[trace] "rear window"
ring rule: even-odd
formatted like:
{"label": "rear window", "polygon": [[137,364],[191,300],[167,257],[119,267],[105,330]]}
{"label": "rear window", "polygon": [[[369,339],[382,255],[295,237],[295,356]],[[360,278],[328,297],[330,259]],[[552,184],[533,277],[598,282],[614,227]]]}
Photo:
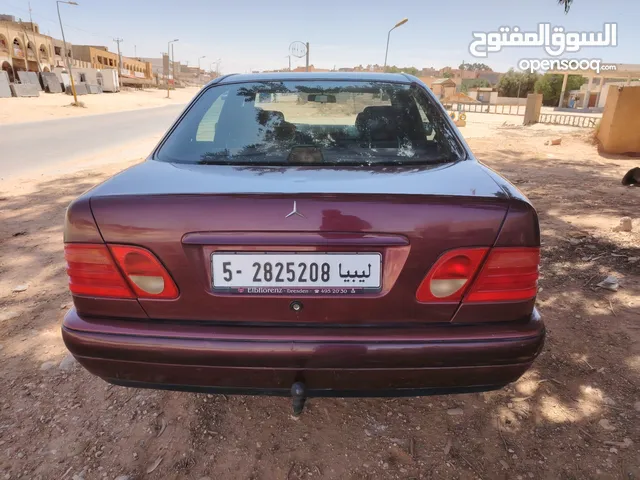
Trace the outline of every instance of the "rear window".
{"label": "rear window", "polygon": [[442,111],[421,88],[411,85],[382,82],[308,81],[287,81],[231,84],[209,87],[198,99],[161,146],[156,155],[157,160],[175,163],[208,164],[328,165],[349,164],[421,164],[451,162],[462,159],[463,151],[459,142],[443,116]]}

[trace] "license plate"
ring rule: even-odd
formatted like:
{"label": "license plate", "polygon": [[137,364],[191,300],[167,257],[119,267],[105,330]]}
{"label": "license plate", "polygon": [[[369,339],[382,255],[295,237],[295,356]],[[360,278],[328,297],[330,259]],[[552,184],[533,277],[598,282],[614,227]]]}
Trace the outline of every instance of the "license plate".
{"label": "license plate", "polygon": [[212,286],[214,290],[243,294],[290,295],[338,295],[376,292],[381,288],[381,253],[243,253],[221,252],[212,254]]}

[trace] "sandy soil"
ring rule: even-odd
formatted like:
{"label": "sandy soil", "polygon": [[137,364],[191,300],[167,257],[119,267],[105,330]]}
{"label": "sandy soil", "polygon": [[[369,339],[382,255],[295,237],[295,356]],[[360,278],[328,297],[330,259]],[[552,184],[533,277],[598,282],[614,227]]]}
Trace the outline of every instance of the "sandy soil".
{"label": "sandy soil", "polygon": [[[73,197],[136,160],[60,175],[44,175],[0,184],[0,438],[0,478],[112,479],[125,474],[130,479],[321,479],[437,479],[627,479],[640,477],[640,347],[640,248],[639,189],[621,187],[620,178],[637,160],[599,155],[582,129],[564,133],[561,146],[545,146],[544,141],[558,136],[559,128],[493,125],[487,135],[468,140],[478,157],[519,186],[539,208],[543,237],[542,277],[538,305],[550,331],[545,349],[532,370],[515,384],[493,393],[401,399],[312,399],[300,419],[290,417],[290,400],[282,398],[227,396],[136,390],[109,386],[69,361],[59,333],[60,322],[69,303],[62,253],[62,221],[65,207]],[[619,277],[622,288],[614,294],[594,285],[609,274]],[[634,232],[618,232],[613,229],[622,216],[634,216]]]}
{"label": "sandy soil", "polygon": [[156,107],[172,104],[182,104],[188,102],[199,91],[199,87],[189,87],[172,91],[168,100],[166,90],[153,89],[143,90],[125,90],[118,93],[106,93],[98,95],[85,95],[77,98],[84,103],[85,109],[71,106],[74,97],[64,94],[48,94],[41,92],[40,97],[28,98],[0,98],[0,125],[12,123],[30,122],[77,116],[89,115]]}

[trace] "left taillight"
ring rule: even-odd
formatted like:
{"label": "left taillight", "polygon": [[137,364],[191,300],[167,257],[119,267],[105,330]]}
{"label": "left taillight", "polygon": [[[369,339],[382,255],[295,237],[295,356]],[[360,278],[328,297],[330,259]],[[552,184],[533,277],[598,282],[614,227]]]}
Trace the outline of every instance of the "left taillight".
{"label": "left taillight", "polygon": [[178,290],[173,280],[170,276],[167,271],[154,254],[144,248],[124,245],[108,245],[116,261],[126,276],[137,297],[142,298],[175,299],[178,295]]}
{"label": "left taillight", "polygon": [[116,298],[142,298],[173,299],[178,297],[178,291],[176,285],[160,261],[149,250],[139,247],[123,245],[85,244],[65,244],[65,255],[70,289],[73,294],[85,296]]}
{"label": "left taillight", "polygon": [[116,265],[106,245],[102,244],[66,244],[64,249],[67,266],[67,272],[69,279],[69,288],[72,294],[84,296],[116,298],[136,298]]}

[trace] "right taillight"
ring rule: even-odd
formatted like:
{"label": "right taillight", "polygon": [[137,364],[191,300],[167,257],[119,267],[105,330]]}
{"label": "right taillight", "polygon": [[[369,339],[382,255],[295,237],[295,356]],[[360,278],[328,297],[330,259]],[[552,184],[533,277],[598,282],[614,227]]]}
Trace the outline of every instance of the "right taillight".
{"label": "right taillight", "polygon": [[423,303],[455,302],[474,303],[483,302],[524,301],[535,297],[537,292],[538,269],[540,258],[539,248],[520,248],[502,247],[490,249],[484,248],[462,248],[448,251],[439,258],[422,281],[416,293],[416,299]]}
{"label": "right taillight", "polygon": [[421,283],[416,293],[416,299],[421,302],[429,303],[444,302],[459,302],[469,285],[487,252],[488,248],[467,248],[448,251],[438,259]]}
{"label": "right taillight", "polygon": [[540,249],[536,247],[518,248],[502,247],[492,249],[481,270],[465,298],[463,302],[485,302],[518,301],[530,300],[536,296],[539,272],[540,254]]}

